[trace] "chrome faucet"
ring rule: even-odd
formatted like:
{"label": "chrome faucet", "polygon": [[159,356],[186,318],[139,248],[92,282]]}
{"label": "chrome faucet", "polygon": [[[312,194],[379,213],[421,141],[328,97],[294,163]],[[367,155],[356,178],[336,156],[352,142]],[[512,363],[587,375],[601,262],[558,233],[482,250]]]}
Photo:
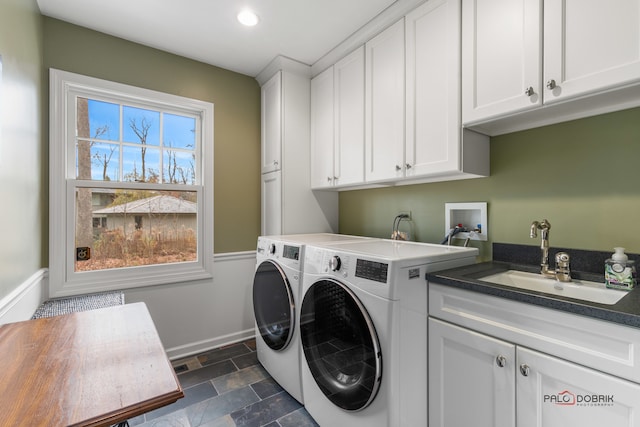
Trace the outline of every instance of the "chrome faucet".
{"label": "chrome faucet", "polygon": [[532,222],[530,230],[530,238],[536,238],[538,229],[541,231],[541,260],[540,264],[541,268],[541,274],[545,277],[552,278],[562,282],[570,282],[571,280],[569,264],[570,259],[568,254],[563,252],[556,254],[556,269],[552,271],[549,267],[549,233],[551,226],[547,219],[545,219],[541,222],[535,221]]}

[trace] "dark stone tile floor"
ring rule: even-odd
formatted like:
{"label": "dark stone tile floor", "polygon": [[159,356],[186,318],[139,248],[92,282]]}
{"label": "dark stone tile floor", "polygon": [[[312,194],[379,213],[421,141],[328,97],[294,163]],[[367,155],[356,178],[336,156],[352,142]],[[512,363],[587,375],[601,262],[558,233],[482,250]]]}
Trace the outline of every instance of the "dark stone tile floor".
{"label": "dark stone tile floor", "polygon": [[173,404],[129,420],[130,427],[319,427],[301,404],[279,386],[257,360],[254,339],[223,347],[198,355],[172,362],[186,396]]}

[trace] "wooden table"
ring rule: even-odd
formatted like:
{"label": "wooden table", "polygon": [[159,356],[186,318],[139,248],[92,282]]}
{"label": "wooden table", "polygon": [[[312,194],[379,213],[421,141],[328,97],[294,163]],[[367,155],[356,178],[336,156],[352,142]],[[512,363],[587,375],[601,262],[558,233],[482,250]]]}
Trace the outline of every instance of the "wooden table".
{"label": "wooden table", "polygon": [[174,402],[185,396],[163,348],[145,303],[136,303],[21,322],[0,326],[0,426],[109,426]]}

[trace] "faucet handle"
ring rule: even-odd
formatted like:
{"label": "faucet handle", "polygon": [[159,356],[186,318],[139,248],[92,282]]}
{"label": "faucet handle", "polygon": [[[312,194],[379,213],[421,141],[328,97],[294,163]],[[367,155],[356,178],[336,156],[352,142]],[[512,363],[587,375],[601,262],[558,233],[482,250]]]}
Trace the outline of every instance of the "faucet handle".
{"label": "faucet handle", "polygon": [[556,269],[556,279],[561,282],[571,282],[570,267],[570,257],[568,253],[564,252],[559,252],[555,255]]}
{"label": "faucet handle", "polygon": [[565,252],[558,252],[555,256],[556,263],[559,265],[568,267],[569,266],[570,258],[569,254]]}

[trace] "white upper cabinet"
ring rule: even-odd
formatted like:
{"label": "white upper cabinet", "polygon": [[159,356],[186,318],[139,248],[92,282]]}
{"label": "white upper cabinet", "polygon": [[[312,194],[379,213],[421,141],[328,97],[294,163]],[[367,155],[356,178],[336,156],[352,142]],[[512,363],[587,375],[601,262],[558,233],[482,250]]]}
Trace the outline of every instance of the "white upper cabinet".
{"label": "white upper cabinet", "polygon": [[365,107],[365,181],[370,182],[388,181],[404,176],[405,86],[404,21],[403,18],[365,44],[365,96],[366,100]]}
{"label": "white upper cabinet", "polygon": [[282,124],[282,73],[278,72],[261,87],[261,121],[262,125],[261,132],[261,170],[263,174],[281,169]]}
{"label": "white upper cabinet", "polygon": [[484,135],[462,128],[460,108],[461,96],[461,0],[429,0],[414,10],[312,80],[312,188],[317,189],[341,189],[440,181],[489,176],[489,139]]}
{"label": "white upper cabinet", "polygon": [[544,0],[544,76],[545,88],[544,103],[551,102],[640,81],[640,0]]}
{"label": "white upper cabinet", "polygon": [[334,185],[339,186],[348,186],[364,182],[365,122],[365,58],[364,47],[362,46],[338,62],[334,66],[334,116],[335,132]]}
{"label": "white upper cabinet", "polygon": [[311,80],[311,137],[310,141],[311,147],[310,165],[311,189],[331,188],[334,184],[334,69],[331,67]]}
{"label": "white upper cabinet", "polygon": [[323,189],[361,184],[364,182],[364,110],[365,106],[364,85],[364,47],[362,46],[311,80],[311,184],[313,189]]}
{"label": "white upper cabinet", "polygon": [[464,124],[492,135],[539,126],[640,105],[638,98],[640,78],[640,0],[463,0],[462,23],[462,118]]}
{"label": "white upper cabinet", "polygon": [[542,23],[542,0],[463,0],[462,13],[462,106],[463,122],[468,123],[541,105]]}
{"label": "white upper cabinet", "polygon": [[460,0],[432,0],[405,16],[406,46],[406,146],[404,167],[406,178],[457,171],[460,167],[461,135],[460,96]]}

